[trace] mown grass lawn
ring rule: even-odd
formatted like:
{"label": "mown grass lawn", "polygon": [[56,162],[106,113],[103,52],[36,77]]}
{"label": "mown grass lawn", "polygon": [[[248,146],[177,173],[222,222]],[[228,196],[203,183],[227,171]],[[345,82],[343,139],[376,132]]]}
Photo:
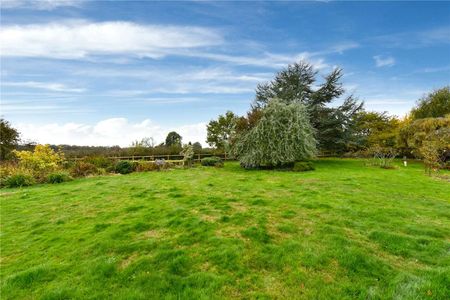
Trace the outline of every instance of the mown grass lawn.
{"label": "mown grass lawn", "polygon": [[450,292],[450,183],[425,176],[422,166],[415,164],[393,170],[365,167],[360,160],[325,159],[316,162],[316,171],[304,173],[273,171],[244,171],[235,163],[228,163],[223,169],[199,167],[189,170],[177,170],[81,179],[58,185],[43,185],[27,188],[1,191],[1,299],[102,299],[227,299],[448,299]]}

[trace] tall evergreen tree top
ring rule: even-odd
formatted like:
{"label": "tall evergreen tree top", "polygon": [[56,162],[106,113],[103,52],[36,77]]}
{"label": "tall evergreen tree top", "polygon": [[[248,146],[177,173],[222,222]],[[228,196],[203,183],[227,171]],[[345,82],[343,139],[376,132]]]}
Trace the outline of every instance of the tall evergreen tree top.
{"label": "tall evergreen tree top", "polygon": [[294,103],[301,103],[311,108],[311,106],[323,106],[344,93],[344,90],[340,81],[342,74],[342,70],[338,68],[334,70],[324,78],[325,80],[318,88],[314,89],[318,73],[309,62],[302,61],[290,65],[276,74],[274,79],[268,82],[258,85],[256,89],[256,95],[253,107],[260,108],[267,106],[271,99],[277,99],[283,103],[287,104]]}
{"label": "tall evergreen tree top", "polygon": [[[319,84],[317,80],[318,73],[309,62],[302,61],[290,65],[276,74],[274,79],[266,83],[257,86],[255,100],[252,106],[252,113],[248,116],[258,116],[258,110],[264,109],[274,99],[283,104],[288,104],[297,103],[305,105],[307,109],[311,125],[316,129],[316,137],[319,149],[323,151],[340,152],[346,151],[354,141],[352,141],[355,115],[363,109],[363,103],[358,101],[351,94],[345,98],[342,105],[333,108],[326,105],[342,96],[345,92],[341,80],[343,74],[342,69],[338,68],[335,69],[325,76],[323,82]],[[237,127],[238,131],[245,125],[252,125],[248,122],[239,122]]]}

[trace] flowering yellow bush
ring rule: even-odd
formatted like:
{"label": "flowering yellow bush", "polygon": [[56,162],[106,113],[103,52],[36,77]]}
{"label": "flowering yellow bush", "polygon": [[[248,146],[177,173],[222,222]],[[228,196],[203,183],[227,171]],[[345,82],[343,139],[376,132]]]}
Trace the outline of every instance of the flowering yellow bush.
{"label": "flowering yellow bush", "polygon": [[5,180],[16,171],[17,167],[11,163],[4,163],[0,164],[0,187],[4,185]]}
{"label": "flowering yellow bush", "polygon": [[48,145],[41,145],[37,144],[34,151],[13,151],[16,156],[19,160],[19,165],[24,168],[29,170],[40,174],[58,169],[61,164],[64,160],[64,155],[61,150],[56,152]]}

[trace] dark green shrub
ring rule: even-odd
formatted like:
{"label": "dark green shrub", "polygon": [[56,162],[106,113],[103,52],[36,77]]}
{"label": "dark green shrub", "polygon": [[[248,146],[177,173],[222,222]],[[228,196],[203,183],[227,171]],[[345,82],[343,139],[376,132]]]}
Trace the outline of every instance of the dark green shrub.
{"label": "dark green shrub", "polygon": [[295,162],[294,167],[293,165],[292,171],[297,172],[302,172],[306,171],[315,170],[315,168],[312,162],[308,161],[305,161],[301,162]]}
{"label": "dark green shrub", "polygon": [[107,167],[105,170],[106,173],[114,173],[115,171],[115,163],[114,165]]}
{"label": "dark green shrub", "polygon": [[221,158],[213,156],[211,157],[206,157],[201,160],[201,165],[204,166],[214,166],[219,167],[223,166],[223,162]]}
{"label": "dark green shrub", "polygon": [[6,178],[4,182],[3,181],[4,186],[11,188],[17,187],[28,186],[35,184],[35,180],[32,175],[25,173],[18,173],[10,175]]}
{"label": "dark green shrub", "polygon": [[118,173],[123,174],[127,174],[133,172],[136,168],[136,163],[128,161],[120,161],[116,163],[115,170]]}
{"label": "dark green shrub", "polygon": [[77,177],[84,177],[90,175],[96,175],[100,173],[100,172],[94,164],[85,162],[83,161],[76,161],[72,168],[70,172],[72,176]]}
{"label": "dark green shrub", "polygon": [[73,180],[72,179],[72,178],[68,173],[64,172],[56,172],[52,173],[51,172],[48,176],[47,174],[47,178],[46,182],[49,183],[53,184],[65,182]]}

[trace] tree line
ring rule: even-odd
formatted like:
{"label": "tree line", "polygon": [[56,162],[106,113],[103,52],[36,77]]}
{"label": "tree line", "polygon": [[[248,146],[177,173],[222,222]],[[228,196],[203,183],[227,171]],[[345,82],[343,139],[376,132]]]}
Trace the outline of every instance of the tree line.
{"label": "tree line", "polygon": [[[61,150],[67,158],[93,156],[105,156],[109,157],[132,156],[167,155],[179,155],[183,148],[182,137],[178,132],[173,131],[168,133],[164,142],[157,145],[152,137],[146,137],[139,140],[133,141],[129,147],[111,146],[90,146],[68,145],[63,144],[57,145],[49,145],[53,150],[57,151]],[[0,157],[2,161],[14,158],[12,150],[27,151],[33,151],[38,143],[27,141],[21,141],[20,136],[20,132],[10,124],[10,122],[2,118],[0,121]],[[188,141],[187,145],[191,145],[195,154],[215,154],[218,150],[207,147],[202,147],[202,143],[198,142],[192,143]]]}

